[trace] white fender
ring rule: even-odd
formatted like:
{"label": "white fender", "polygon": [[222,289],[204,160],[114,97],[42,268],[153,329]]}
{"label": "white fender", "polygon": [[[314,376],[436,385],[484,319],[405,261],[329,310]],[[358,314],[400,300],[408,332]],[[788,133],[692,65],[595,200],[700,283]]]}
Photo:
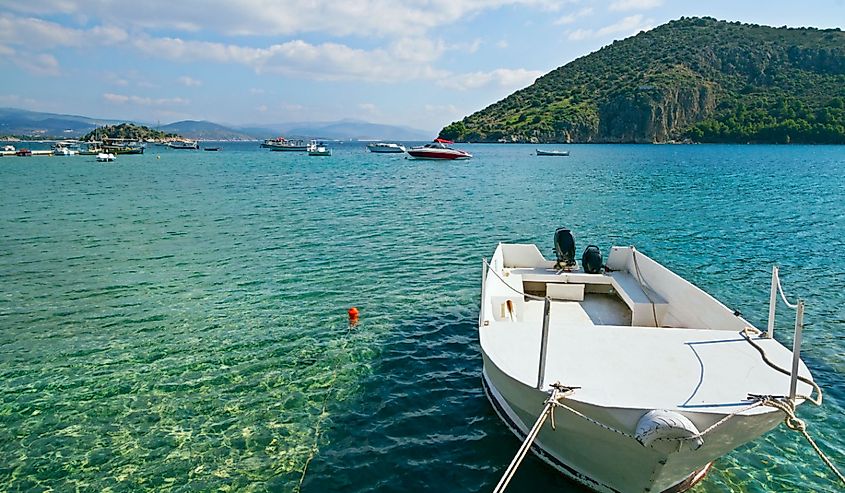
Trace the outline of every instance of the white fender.
{"label": "white fender", "polygon": [[677,412],[666,410],[653,410],[644,414],[638,422],[635,437],[643,445],[664,453],[678,452],[684,450],[696,450],[702,446],[704,442],[699,435],[699,431],[693,423],[685,416]]}

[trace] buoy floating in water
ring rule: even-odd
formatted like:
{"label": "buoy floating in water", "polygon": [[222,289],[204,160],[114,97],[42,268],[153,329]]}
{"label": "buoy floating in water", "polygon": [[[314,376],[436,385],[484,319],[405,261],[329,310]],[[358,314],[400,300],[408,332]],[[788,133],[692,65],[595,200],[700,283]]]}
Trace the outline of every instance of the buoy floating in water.
{"label": "buoy floating in water", "polygon": [[351,307],[348,311],[349,323],[352,327],[358,323],[359,317],[359,312],[357,308],[355,307]]}

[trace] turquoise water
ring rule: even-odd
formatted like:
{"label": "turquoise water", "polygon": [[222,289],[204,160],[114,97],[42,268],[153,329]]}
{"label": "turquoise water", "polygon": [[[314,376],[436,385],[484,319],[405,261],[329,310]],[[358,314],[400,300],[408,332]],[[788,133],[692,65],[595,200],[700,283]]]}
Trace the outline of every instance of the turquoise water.
{"label": "turquoise water", "polygon": [[[150,148],[144,156],[120,156],[114,164],[98,164],[90,157],[0,158],[0,491],[491,491],[519,444],[497,419],[482,393],[476,329],[481,263],[499,241],[535,242],[549,255],[554,228],[567,225],[580,245],[632,244],[741,312],[760,328],[765,326],[771,265],[778,262],[787,294],[808,300],[803,357],[826,392],[823,408],[800,407],[821,447],[845,468],[845,386],[845,266],[845,148],[806,146],[569,146],[571,158],[536,158],[530,145],[466,145],[474,160],[442,164],[367,153],[362,145],[336,145],[333,158],[261,151],[256,144],[225,144],[221,153]],[[721,460],[696,491],[838,491],[830,474],[798,435],[782,427]],[[524,463],[508,491],[581,491],[532,457]],[[781,305],[776,338],[791,344],[792,313]],[[345,311],[354,304],[361,312],[361,324],[349,331]]]}

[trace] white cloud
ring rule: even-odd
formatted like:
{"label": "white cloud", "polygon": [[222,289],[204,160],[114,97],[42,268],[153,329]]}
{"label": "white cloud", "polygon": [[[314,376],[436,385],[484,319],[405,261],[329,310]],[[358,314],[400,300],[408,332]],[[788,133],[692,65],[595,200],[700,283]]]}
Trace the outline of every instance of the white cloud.
{"label": "white cloud", "polygon": [[59,62],[53,55],[47,54],[38,54],[34,55],[19,53],[14,62],[23,69],[30,73],[37,75],[56,76],[60,75]]}
{"label": "white cloud", "polygon": [[616,11],[620,12],[636,10],[648,10],[659,6],[663,4],[663,0],[619,0],[612,2],[608,9],[611,11]]}
{"label": "white cloud", "polygon": [[568,39],[577,41],[586,39],[607,37],[607,36],[620,34],[624,37],[635,34],[641,31],[648,30],[654,26],[654,19],[649,18],[647,19],[641,14],[638,14],[626,17],[615,23],[596,30],[588,29],[579,29],[569,32]]}
{"label": "white cloud", "polygon": [[186,76],[180,76],[177,80],[179,83],[187,87],[196,87],[202,85],[202,81],[195,79],[185,75]]}
{"label": "white cloud", "polygon": [[507,40],[503,39],[496,43],[496,46],[501,49],[503,49],[508,48],[509,44]]}
{"label": "white cloud", "polygon": [[451,76],[437,81],[437,85],[447,88],[459,90],[467,90],[496,85],[502,88],[513,89],[524,87],[534,82],[544,72],[521,69],[497,69],[486,72],[476,72]]}
{"label": "white cloud", "polygon": [[580,18],[588,16],[593,13],[593,7],[586,7],[577,11],[559,18],[553,23],[556,25],[566,25],[574,23]]}
{"label": "white cloud", "polygon": [[358,106],[361,110],[367,113],[373,113],[377,112],[377,107],[375,104],[371,103],[362,103],[358,104]]}
{"label": "white cloud", "polygon": [[92,1],[78,0],[29,0],[3,6],[7,9],[28,15],[49,15],[62,14],[87,17],[95,12],[99,19],[127,30],[172,30],[197,32],[201,29],[233,36],[287,36],[310,32],[320,32],[338,36],[364,36],[369,37],[421,35],[434,28],[466,20],[482,12],[509,6],[555,12],[560,9],[562,2],[558,0],[375,0],[358,0],[354,2],[338,2],[334,0],[312,0],[305,2],[298,0],[194,0],[146,0],[141,8],[133,10],[128,16],[125,3],[101,0],[92,5]]}
{"label": "white cloud", "polygon": [[190,101],[182,98],[156,98],[142,97],[134,95],[126,95],[110,93],[104,93],[103,98],[110,103],[119,104],[126,104],[130,103],[135,105],[144,106],[158,106],[181,105],[186,105],[190,103]]}
{"label": "white cloud", "polygon": [[159,38],[139,37],[134,43],[135,48],[146,54],[181,62],[211,61],[221,63],[233,63],[245,65],[258,73],[271,73],[317,80],[361,80],[385,82],[414,79],[429,79],[444,76],[445,72],[435,69],[426,62],[434,60],[444,49],[441,44],[417,38],[406,38],[387,49],[363,50],[336,43],[311,44],[301,40],[295,40],[263,48],[259,48],[203,41],[183,40],[176,38]]}
{"label": "white cloud", "polygon": [[31,50],[42,50],[57,47],[80,47],[106,45],[124,42],[129,38],[127,32],[115,26],[98,26],[88,30],[75,29],[66,27],[56,23],[35,18],[26,18],[7,15],[1,15],[0,20],[0,44],[24,46]]}

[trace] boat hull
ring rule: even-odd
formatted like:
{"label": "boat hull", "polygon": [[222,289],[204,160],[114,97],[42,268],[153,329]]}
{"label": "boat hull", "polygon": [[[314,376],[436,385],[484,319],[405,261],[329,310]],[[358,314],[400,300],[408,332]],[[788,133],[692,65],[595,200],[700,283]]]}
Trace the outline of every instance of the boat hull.
{"label": "boat hull", "polygon": [[472,157],[470,154],[458,151],[444,152],[444,150],[430,149],[412,149],[407,151],[409,155],[416,159],[439,160],[453,160],[468,159]]}
{"label": "boat hull", "polygon": [[[715,458],[777,426],[782,418],[777,412],[748,418],[737,417],[723,426],[718,437],[708,437],[699,450],[685,450],[666,454],[642,445],[634,439],[600,427],[565,409],[557,408],[555,412],[556,429],[552,430],[548,419],[530,450],[541,459],[569,478],[595,491],[604,493],[663,492],[670,493],[686,491],[703,478]],[[483,386],[487,396],[500,418],[517,437],[523,439],[541,412],[547,394],[513,379],[501,370],[484,354]],[[583,414],[619,429],[629,428],[648,410],[603,408],[568,399],[564,403]],[[528,410],[516,403],[530,403]]]}

